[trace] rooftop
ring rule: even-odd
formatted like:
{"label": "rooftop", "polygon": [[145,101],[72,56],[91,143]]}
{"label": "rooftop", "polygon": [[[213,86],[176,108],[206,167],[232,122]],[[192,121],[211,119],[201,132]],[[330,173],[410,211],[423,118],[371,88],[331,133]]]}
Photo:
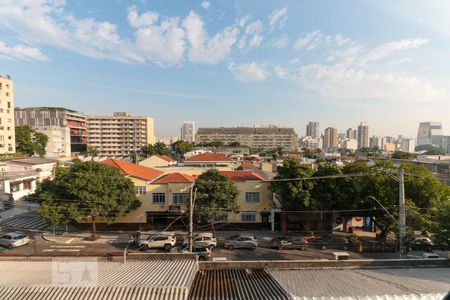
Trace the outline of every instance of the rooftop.
{"label": "rooftop", "polygon": [[278,133],[291,134],[296,134],[293,128],[268,127],[227,127],[229,128],[223,127],[219,127],[217,128],[199,128],[196,134],[254,134],[274,134]]}
{"label": "rooftop", "polygon": [[28,158],[24,159],[19,159],[9,160],[14,163],[18,163],[32,165],[36,165],[53,163],[57,163],[59,161],[55,159],[41,158]]}
{"label": "rooftop", "polygon": [[195,177],[187,174],[177,173],[171,173],[161,177],[155,181],[153,182],[156,184],[176,183],[192,183],[195,181]]}
{"label": "rooftop", "polygon": [[245,170],[243,171],[220,171],[220,175],[221,174],[225,176],[229,179],[233,181],[237,181],[256,180],[264,180],[264,178],[258,174],[252,171]]}
{"label": "rooftop", "polygon": [[172,158],[166,155],[157,155],[158,157],[170,163],[171,162],[175,162],[177,161]]}
{"label": "rooftop", "polygon": [[186,159],[185,162],[232,162],[233,160],[225,155],[226,154],[218,153],[214,153],[206,152],[208,153],[204,153],[192,156]]}
{"label": "rooftop", "polygon": [[111,159],[107,159],[101,162],[110,166],[119,168],[121,173],[137,178],[142,179],[149,181],[153,180],[162,175],[164,172],[148,167],[143,166],[124,161],[125,160]]}

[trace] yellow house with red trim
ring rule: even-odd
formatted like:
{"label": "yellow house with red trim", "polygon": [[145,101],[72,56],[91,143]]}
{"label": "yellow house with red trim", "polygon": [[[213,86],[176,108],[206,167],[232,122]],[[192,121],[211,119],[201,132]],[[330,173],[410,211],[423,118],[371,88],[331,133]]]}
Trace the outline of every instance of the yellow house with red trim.
{"label": "yellow house with red trim", "polygon": [[[151,168],[115,159],[106,159],[103,163],[120,169],[121,173],[125,175],[133,181],[138,199],[142,202],[140,207],[124,216],[116,218],[115,223],[129,223],[155,225],[167,225],[177,220],[186,222],[186,205],[189,201],[190,191],[195,181],[195,177],[204,172],[207,168],[192,167],[189,175],[179,172],[170,172],[166,173],[158,169]],[[274,207],[272,194],[268,188],[269,184],[259,175],[252,171],[233,171],[229,170],[219,170],[219,172],[234,182],[239,190],[238,202],[240,209],[240,213],[225,213],[218,221],[226,223],[263,223],[269,226],[271,213]]]}

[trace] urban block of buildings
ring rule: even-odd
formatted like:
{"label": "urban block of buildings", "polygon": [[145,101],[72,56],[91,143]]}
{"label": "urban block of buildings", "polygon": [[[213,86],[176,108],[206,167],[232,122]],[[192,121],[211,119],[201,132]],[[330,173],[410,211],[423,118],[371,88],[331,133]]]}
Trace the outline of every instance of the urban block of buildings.
{"label": "urban block of buildings", "polygon": [[234,143],[239,143],[239,145],[248,147],[255,150],[261,149],[266,150],[274,149],[281,146],[286,151],[296,151],[298,147],[298,137],[293,128],[283,128],[275,126],[270,126],[268,127],[239,127],[227,128],[223,127],[215,128],[199,128],[197,132],[196,139],[196,143],[205,143],[217,141],[222,142],[225,146]]}

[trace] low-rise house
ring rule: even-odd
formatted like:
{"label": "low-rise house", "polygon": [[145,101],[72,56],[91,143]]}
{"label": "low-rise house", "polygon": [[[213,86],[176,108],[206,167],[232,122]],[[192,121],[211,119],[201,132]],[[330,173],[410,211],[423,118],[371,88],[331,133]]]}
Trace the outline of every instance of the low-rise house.
{"label": "low-rise house", "polygon": [[[16,172],[11,172],[9,171],[0,173],[0,193],[2,202],[6,202],[10,200],[16,201],[27,195],[34,193],[39,176],[38,172],[34,170],[26,170],[28,171]],[[2,203],[1,207],[7,207],[6,203]]]}
{"label": "low-rise house", "polygon": [[220,153],[204,153],[202,154],[195,155],[188,158],[184,160],[184,166],[188,166],[197,167],[195,166],[204,167],[208,167],[213,168],[223,166],[234,168],[238,167],[240,164],[224,154]]}
{"label": "low-rise house", "polygon": [[155,168],[156,167],[163,167],[176,166],[177,162],[177,161],[170,157],[166,155],[154,155],[150,157],[145,159],[140,162],[139,161],[139,165]]}
{"label": "low-rise house", "polygon": [[[133,181],[138,198],[141,202],[141,206],[137,209],[124,216],[116,218],[115,223],[144,224],[154,227],[164,227],[174,222],[181,224],[186,224],[186,212],[191,190],[194,184],[196,177],[208,169],[204,168],[192,167],[196,174],[192,175],[187,173],[175,172],[164,173],[163,171],[114,159],[109,159],[102,162],[108,165],[119,168],[121,172]],[[218,221],[229,223],[248,223],[270,228],[272,210],[274,206],[271,192],[268,188],[269,184],[263,177],[252,171],[232,171],[228,170],[218,171],[231,180],[235,182],[239,191],[238,202],[240,209],[240,213],[225,213]]]}
{"label": "low-rise house", "polygon": [[34,171],[38,173],[38,180],[41,181],[52,176],[54,168],[58,161],[54,159],[42,158],[28,158],[24,159],[20,159],[7,161],[6,163],[9,169],[9,172],[25,172]]}

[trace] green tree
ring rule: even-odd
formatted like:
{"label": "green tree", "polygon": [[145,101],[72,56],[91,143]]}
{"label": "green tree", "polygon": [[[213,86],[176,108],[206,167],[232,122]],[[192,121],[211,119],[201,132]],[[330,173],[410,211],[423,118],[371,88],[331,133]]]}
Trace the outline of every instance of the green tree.
{"label": "green tree", "polygon": [[54,228],[54,232],[56,233],[56,226],[62,224],[66,225],[66,231],[68,223],[72,220],[75,220],[79,215],[77,208],[77,204],[73,201],[66,201],[62,200],[58,201],[51,198],[51,195],[43,193],[39,196],[43,199],[39,208],[39,212],[42,218],[51,224]]}
{"label": "green tree", "polygon": [[410,160],[415,159],[417,158],[417,154],[413,153],[406,152],[400,151],[395,151],[391,156],[392,159],[403,159]]}
{"label": "green tree", "polygon": [[296,180],[280,181],[272,181],[269,187],[271,191],[276,193],[282,197],[284,207],[288,209],[305,209],[303,210],[313,209],[316,205],[311,200],[311,191],[313,187],[313,182],[310,180],[302,180],[297,178],[304,178],[311,177],[313,172],[310,166],[300,164],[298,160],[294,159],[292,160],[285,160],[282,166],[277,167],[278,175],[273,179],[294,179]]}
{"label": "green tree", "polygon": [[92,157],[93,158],[97,156],[98,156],[99,151],[97,147],[93,146],[88,146],[87,149],[87,155]]}
{"label": "green tree", "polygon": [[15,131],[16,147],[16,151],[24,154],[30,157],[36,155],[41,156],[39,157],[44,157],[46,153],[45,149],[48,142],[48,137],[43,133],[38,132],[30,126],[26,125],[16,126]]}
{"label": "green tree", "polygon": [[221,174],[215,169],[211,169],[199,175],[195,183],[194,189],[196,192],[196,198],[194,206],[194,218],[199,222],[211,222],[216,218],[221,216],[225,212],[238,212],[239,208],[237,197],[238,197],[239,192],[234,182],[230,181],[228,178]]}
{"label": "green tree", "polygon": [[182,140],[179,140],[172,144],[172,148],[175,153],[181,158],[185,156],[183,155],[188,152],[193,150],[193,144],[187,142]]}
{"label": "green tree", "polygon": [[[45,179],[36,191],[36,196],[44,200],[40,203],[43,208],[44,216],[47,215],[48,208],[53,206],[58,207],[60,204],[62,208],[69,202],[75,203],[75,208],[79,218],[91,219],[93,235],[96,235],[96,223],[99,217],[111,223],[116,217],[124,215],[140,206],[140,202],[137,198],[132,181],[121,174],[117,168],[111,167],[93,160],[85,162],[75,161],[69,170],[56,170],[54,180]],[[56,220],[60,217],[57,215],[52,217]]]}
{"label": "green tree", "polygon": [[171,153],[171,151],[169,147],[165,144],[161,142],[157,142],[153,145],[149,144],[141,148],[141,152],[148,157],[150,156],[157,155],[165,155],[169,156]]}
{"label": "green tree", "polygon": [[438,204],[436,208],[432,213],[434,221],[431,228],[434,233],[434,241],[438,247],[444,250],[450,250],[450,195],[446,200]]}

